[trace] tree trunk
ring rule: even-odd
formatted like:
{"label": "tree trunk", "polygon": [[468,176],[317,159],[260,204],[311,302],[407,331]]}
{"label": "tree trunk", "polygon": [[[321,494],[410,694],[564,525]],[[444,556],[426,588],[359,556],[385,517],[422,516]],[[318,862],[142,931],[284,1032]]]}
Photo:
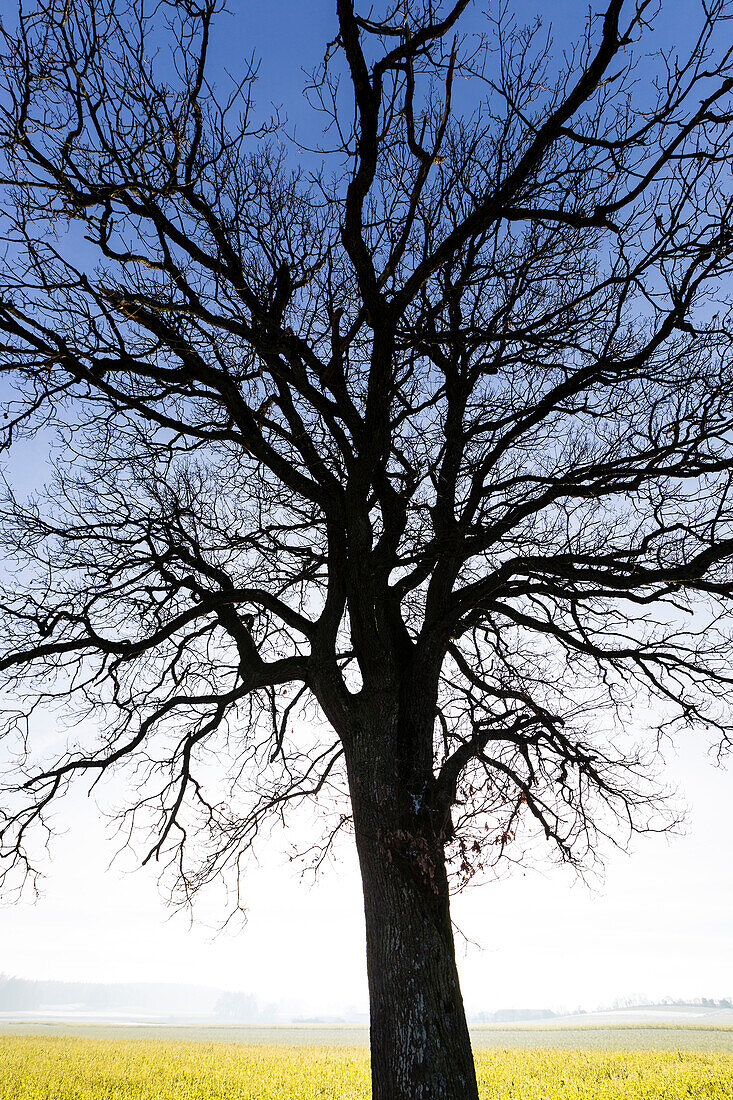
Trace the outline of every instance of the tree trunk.
{"label": "tree trunk", "polygon": [[456,966],[443,845],[429,830],[416,827],[421,815],[404,813],[396,826],[391,791],[360,783],[358,776],[352,790],[355,830],[364,890],[371,1024],[370,1028],[373,1100],[479,1100],[474,1065]]}

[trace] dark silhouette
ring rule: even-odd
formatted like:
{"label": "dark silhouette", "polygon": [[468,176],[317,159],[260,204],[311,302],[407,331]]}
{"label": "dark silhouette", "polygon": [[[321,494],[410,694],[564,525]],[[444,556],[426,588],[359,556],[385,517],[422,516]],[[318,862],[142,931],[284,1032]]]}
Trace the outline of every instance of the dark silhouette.
{"label": "dark silhouette", "polygon": [[[6,782],[1,845],[8,883],[33,874],[48,811],[73,779],[128,771],[128,825],[151,829],[150,857],[170,863],[184,895],[238,867],[261,829],[305,800],[323,799],[326,834],[318,861],[340,828],[353,828],[364,884],[375,1100],[474,1100],[478,1096],[453,947],[448,887],[546,840],[562,860],[586,861],[602,839],[665,826],[649,764],[674,727],[708,727],[723,748],[729,740],[733,433],[730,302],[725,289],[732,258],[730,167],[733,73],[728,2],[706,0],[686,52],[660,53],[651,33],[657,2],[609,0],[574,47],[515,24],[509,6],[492,7],[481,35],[462,33],[470,5],[401,0],[356,11],[352,0],[336,0],[332,39],[306,93],[323,118],[323,150],[300,150],[252,111],[253,66],[222,94],[210,84],[206,57],[218,1],[41,0],[4,31],[0,127],[3,156],[1,304],[6,445],[35,433],[60,441],[50,482],[29,501],[8,489],[0,517],[9,570],[1,596],[5,698],[28,701],[5,715]],[[52,704],[89,721],[55,753],[31,721]],[[634,747],[634,727],[659,721],[647,755]]]}

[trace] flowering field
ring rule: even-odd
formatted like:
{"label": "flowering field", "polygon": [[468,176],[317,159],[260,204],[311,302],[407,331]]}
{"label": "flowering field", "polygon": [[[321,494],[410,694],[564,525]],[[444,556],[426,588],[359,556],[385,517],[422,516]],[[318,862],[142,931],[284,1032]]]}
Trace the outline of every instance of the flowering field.
{"label": "flowering field", "polygon": [[[0,1037],[0,1100],[317,1100],[369,1100],[368,1053],[362,1047],[246,1046],[240,1044],[143,1040],[100,1040],[71,1037]],[[733,1100],[733,1054],[715,1052],[486,1049],[475,1052],[482,1100],[667,1100]]]}

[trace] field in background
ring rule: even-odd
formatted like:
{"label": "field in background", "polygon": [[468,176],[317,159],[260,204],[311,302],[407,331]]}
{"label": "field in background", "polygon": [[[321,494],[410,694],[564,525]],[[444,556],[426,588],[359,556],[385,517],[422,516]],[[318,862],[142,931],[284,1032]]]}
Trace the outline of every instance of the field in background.
{"label": "field in background", "polygon": [[[653,1023],[593,1024],[587,1026],[549,1021],[541,1024],[473,1026],[471,1032],[474,1049],[497,1048],[556,1048],[570,1050],[668,1050],[724,1052],[733,1053],[733,1027],[710,1024]],[[192,1025],[92,1024],[21,1022],[2,1022],[0,1026],[0,1035],[64,1037],[97,1039],[148,1040],[156,1041],[167,1040],[255,1045],[368,1047],[368,1029],[360,1025],[337,1024],[331,1025]]]}
{"label": "field in background", "polygon": [[[248,1100],[369,1100],[368,1053],[361,1047],[251,1046],[229,1043],[166,1042],[158,1040],[99,1040],[65,1037],[0,1037],[0,1100]],[[476,1059],[482,1100],[654,1100],[733,1100],[733,1055],[719,1052],[503,1050],[477,1050]]]}

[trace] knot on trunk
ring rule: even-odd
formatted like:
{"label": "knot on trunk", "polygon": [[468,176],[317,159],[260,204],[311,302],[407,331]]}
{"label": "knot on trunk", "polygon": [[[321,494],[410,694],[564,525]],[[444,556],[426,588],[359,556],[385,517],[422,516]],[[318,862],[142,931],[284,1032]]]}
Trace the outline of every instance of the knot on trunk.
{"label": "knot on trunk", "polygon": [[384,854],[388,862],[396,866],[410,878],[419,882],[435,894],[440,894],[441,874],[444,860],[442,843],[439,839],[418,834],[403,828],[390,830],[380,830],[378,837],[379,848]]}

